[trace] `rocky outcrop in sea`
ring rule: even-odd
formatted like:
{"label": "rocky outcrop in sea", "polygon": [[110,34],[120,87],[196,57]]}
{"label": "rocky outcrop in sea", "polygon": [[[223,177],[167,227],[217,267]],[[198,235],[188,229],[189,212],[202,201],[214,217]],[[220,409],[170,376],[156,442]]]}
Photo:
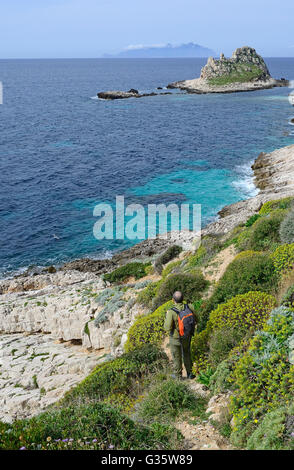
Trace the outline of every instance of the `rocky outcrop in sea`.
{"label": "rocky outcrop in sea", "polygon": [[263,58],[251,47],[246,46],[235,50],[231,58],[226,58],[223,53],[218,60],[210,56],[205,67],[202,68],[200,78],[189,80],[180,81],[169,84],[167,88],[178,88],[189,93],[203,94],[208,93],[227,93],[247,91],[252,91],[277,87],[289,86],[289,82],[282,78],[279,80],[272,78]]}
{"label": "rocky outcrop in sea", "polygon": [[157,93],[153,92],[149,93],[139,93],[139,91],[135,89],[131,89],[127,92],[123,91],[110,91],[98,92],[97,95],[99,99],[108,100],[115,100],[120,99],[135,98],[150,97],[160,95],[169,95],[172,93],[170,92],[165,92]]}

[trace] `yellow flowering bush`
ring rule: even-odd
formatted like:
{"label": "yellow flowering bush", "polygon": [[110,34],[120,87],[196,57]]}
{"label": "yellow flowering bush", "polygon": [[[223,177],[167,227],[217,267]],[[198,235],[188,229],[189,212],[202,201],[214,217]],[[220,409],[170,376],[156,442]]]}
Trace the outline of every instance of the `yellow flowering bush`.
{"label": "yellow flowering bush", "polygon": [[218,306],[215,310],[211,312],[209,322],[211,325],[212,329],[235,328],[244,329],[246,331],[253,328],[255,330],[262,327],[269,316],[271,311],[276,305],[276,301],[274,297],[265,293],[256,291],[251,291],[246,294],[238,295],[227,302]]}
{"label": "yellow flowering bush", "polygon": [[[210,317],[205,329],[198,334],[196,333],[192,339],[191,346],[192,358],[195,363],[194,370],[199,370],[201,364],[206,361],[212,346],[218,350],[218,355],[221,355],[221,348],[225,356],[229,353],[229,344],[234,344],[234,340],[226,341],[227,330],[231,330],[231,332],[236,338],[236,345],[247,333],[253,332],[262,327],[269,317],[270,313],[276,305],[276,301],[274,297],[268,294],[257,291],[252,291],[245,294],[239,295],[220,305],[210,313]],[[223,344],[210,344],[211,337],[218,330],[222,330],[224,339]]]}
{"label": "yellow flowering bush", "polygon": [[129,413],[130,411],[133,407],[135,402],[135,398],[131,398],[128,394],[124,393],[112,393],[103,400],[104,402],[105,403],[115,407],[121,410],[122,412]]}
{"label": "yellow flowering bush", "polygon": [[271,256],[272,261],[273,259],[274,268],[275,272],[279,274],[282,273],[292,270],[294,266],[294,242],[293,244],[289,244],[281,245],[277,248]]}
{"label": "yellow flowering bush", "polygon": [[294,199],[293,197],[288,197],[286,198],[274,200],[269,201],[264,204],[263,205],[259,212],[260,215],[265,215],[270,214],[273,210],[280,209],[286,209],[290,208],[293,203]]}
{"label": "yellow flowering bush", "polygon": [[128,337],[127,341],[125,345],[125,351],[129,352],[146,344],[159,344],[162,342],[164,335],[164,325],[165,315],[168,309],[172,308],[172,302],[170,301],[164,304],[158,308],[152,313],[150,315],[139,317],[131,327],[128,332]]}
{"label": "yellow flowering bush", "polygon": [[246,445],[247,440],[254,431],[256,426],[265,414],[281,406],[286,406],[290,404],[294,394],[294,365],[289,362],[290,348],[289,343],[294,334],[294,315],[293,311],[284,307],[281,307],[273,311],[263,330],[257,333],[251,341],[247,351],[237,363],[232,374],[232,380],[237,389],[233,396],[230,407],[234,417],[234,426],[232,436],[233,444]]}

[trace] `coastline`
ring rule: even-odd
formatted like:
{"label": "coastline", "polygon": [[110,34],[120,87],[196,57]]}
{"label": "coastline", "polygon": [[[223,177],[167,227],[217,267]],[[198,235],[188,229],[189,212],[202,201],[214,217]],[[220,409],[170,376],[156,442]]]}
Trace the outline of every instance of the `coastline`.
{"label": "coastline", "polygon": [[233,83],[225,85],[219,86],[213,86],[209,84],[206,80],[199,78],[196,79],[186,80],[171,83],[167,85],[167,89],[179,89],[191,94],[197,94],[220,93],[227,93],[246,92],[270,89],[277,87],[289,87],[289,81],[285,80],[278,80],[271,78],[265,80],[261,80],[254,82]]}
{"label": "coastline", "polygon": [[[119,254],[115,260],[107,260],[110,264],[101,266],[102,260],[78,260],[62,267],[54,273],[45,273],[33,276],[22,276],[0,282],[0,351],[2,362],[0,385],[0,420],[7,422],[36,415],[61,398],[67,390],[81,381],[99,363],[122,354],[129,329],[139,316],[144,315],[149,310],[136,303],[138,293],[150,282],[160,279],[156,274],[150,275],[138,281],[131,279],[121,286],[108,286],[100,275],[101,270],[113,270],[117,264],[123,264],[140,256],[151,258],[165,251],[166,247],[173,244],[182,244],[187,249],[180,254],[180,259],[184,259],[187,253],[193,249],[194,232],[188,232],[179,236],[171,232],[168,240],[146,240]],[[294,172],[294,145],[276,150],[269,154],[261,153],[252,166],[259,193],[253,197],[224,207],[219,213],[219,219],[207,225],[202,231],[202,235],[219,235],[223,241],[238,224],[245,223],[266,201],[294,195],[294,184],[290,177]],[[227,264],[234,256],[234,250],[227,248]],[[93,321],[101,317],[103,321]],[[39,393],[43,389],[47,393]]]}
{"label": "coastline", "polygon": [[[253,173],[253,183],[259,191],[256,195],[225,206],[217,213],[216,219],[202,228],[202,236],[212,234],[225,235],[238,225],[245,222],[251,216],[259,210],[263,203],[268,200],[281,198],[294,195],[294,183],[289,175],[294,174],[294,144],[268,153],[261,152],[251,166]],[[85,257],[73,260],[56,267],[57,272],[69,272],[92,273],[99,276],[108,272],[119,266],[135,260],[143,260],[161,254],[165,249],[174,244],[180,244],[185,251],[193,250],[194,233],[190,231],[180,233],[170,232],[168,234],[158,235],[156,239],[146,239],[129,248],[115,253],[109,258],[96,259]],[[29,271],[0,280],[0,296],[3,292],[3,285],[19,280],[19,284],[26,284],[21,281],[34,278],[37,282],[39,276],[48,276],[48,267],[37,272]]]}

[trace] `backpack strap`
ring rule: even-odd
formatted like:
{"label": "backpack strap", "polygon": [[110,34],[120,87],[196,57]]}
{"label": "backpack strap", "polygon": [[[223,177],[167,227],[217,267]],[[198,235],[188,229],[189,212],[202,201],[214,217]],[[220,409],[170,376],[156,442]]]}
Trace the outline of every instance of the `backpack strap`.
{"label": "backpack strap", "polygon": [[172,310],[176,313],[178,314],[181,312],[179,310],[174,307],[172,307],[171,310]]}

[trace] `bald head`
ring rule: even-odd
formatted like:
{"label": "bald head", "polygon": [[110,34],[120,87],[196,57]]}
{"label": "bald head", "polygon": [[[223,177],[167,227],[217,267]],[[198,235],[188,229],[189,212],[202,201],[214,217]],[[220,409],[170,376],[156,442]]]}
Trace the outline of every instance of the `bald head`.
{"label": "bald head", "polygon": [[181,303],[183,300],[183,296],[182,292],[178,291],[174,292],[173,296],[173,300],[177,303]]}

